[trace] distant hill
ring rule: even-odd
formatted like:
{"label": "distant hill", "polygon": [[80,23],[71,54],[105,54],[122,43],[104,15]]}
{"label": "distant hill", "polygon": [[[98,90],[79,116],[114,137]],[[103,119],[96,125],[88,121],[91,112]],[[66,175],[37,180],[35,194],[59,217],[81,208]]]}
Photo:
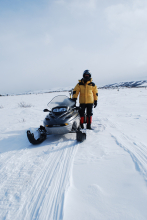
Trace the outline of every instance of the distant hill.
{"label": "distant hill", "polygon": [[[147,80],[143,80],[141,81],[137,81],[125,82],[110,84],[103,86],[98,86],[99,89],[107,89],[124,88],[132,88],[147,87]],[[18,95],[23,95],[40,94],[46,93],[61,92],[67,92],[71,90],[73,88],[69,87],[64,87],[66,88],[57,88],[46,90],[33,91],[29,91],[22,93],[17,94],[13,93],[9,94],[0,94],[0,96],[7,96],[11,95],[9,96]]]}
{"label": "distant hill", "polygon": [[125,87],[130,88],[146,87],[147,87],[147,80],[141,80],[143,81],[138,81],[124,82],[119,83],[109,84],[98,88],[102,89],[117,88]]}

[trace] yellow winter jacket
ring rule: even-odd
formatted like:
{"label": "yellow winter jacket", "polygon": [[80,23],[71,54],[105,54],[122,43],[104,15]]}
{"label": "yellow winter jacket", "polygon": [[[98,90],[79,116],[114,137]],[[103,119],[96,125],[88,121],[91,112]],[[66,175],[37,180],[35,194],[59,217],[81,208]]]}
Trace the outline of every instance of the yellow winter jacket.
{"label": "yellow winter jacket", "polygon": [[80,92],[79,101],[79,103],[82,104],[93,104],[95,100],[98,100],[98,89],[96,85],[92,82],[92,78],[90,81],[88,81],[85,83],[83,79],[81,80],[79,80],[79,82],[75,87],[73,91],[73,97],[71,98],[77,98]]}

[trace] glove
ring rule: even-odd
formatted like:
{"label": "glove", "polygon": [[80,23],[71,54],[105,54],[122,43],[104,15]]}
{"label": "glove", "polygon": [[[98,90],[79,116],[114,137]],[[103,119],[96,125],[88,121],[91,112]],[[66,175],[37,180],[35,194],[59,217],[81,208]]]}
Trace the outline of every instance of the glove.
{"label": "glove", "polygon": [[97,104],[97,100],[95,100],[94,103],[94,108],[96,108]]}
{"label": "glove", "polygon": [[76,106],[76,101],[77,99],[76,98],[72,98],[72,102],[73,100],[75,102],[75,106]]}

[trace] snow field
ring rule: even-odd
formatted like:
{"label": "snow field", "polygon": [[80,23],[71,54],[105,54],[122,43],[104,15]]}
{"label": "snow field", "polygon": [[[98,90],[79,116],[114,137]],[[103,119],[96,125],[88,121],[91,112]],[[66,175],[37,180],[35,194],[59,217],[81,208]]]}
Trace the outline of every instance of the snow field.
{"label": "snow field", "polygon": [[75,157],[72,175],[72,183],[65,200],[65,211],[64,220],[78,220],[82,219],[87,220],[91,219],[95,220],[99,219],[104,220],[125,219],[129,220],[146,219],[147,215],[146,207],[147,203],[147,190],[146,186],[147,170],[147,139],[146,134],[147,116],[146,112],[147,102],[147,89],[123,89],[119,91],[115,90],[99,90],[99,97],[98,108],[94,110],[93,123],[94,131],[87,131],[87,138],[86,142],[81,144]]}
{"label": "snow field", "polygon": [[[22,219],[27,220],[37,219],[54,220],[115,220],[146,220],[147,218],[147,140],[146,132],[147,118],[147,89],[141,89],[99,90],[99,96],[98,107],[94,109],[93,124],[94,131],[86,131],[87,135],[87,140],[79,145],[75,139],[75,134],[60,135],[56,136],[52,135],[43,143],[38,146],[32,146],[28,141],[26,135],[26,131],[31,128],[38,128],[47,113],[42,112],[43,108],[47,108],[47,104],[54,96],[63,94],[68,96],[68,93],[54,93],[35,95],[29,95],[0,97],[0,106],[4,106],[0,110],[0,212],[0,220],[14,219],[18,220]],[[18,106],[21,101],[32,106],[28,108],[22,108]]]}

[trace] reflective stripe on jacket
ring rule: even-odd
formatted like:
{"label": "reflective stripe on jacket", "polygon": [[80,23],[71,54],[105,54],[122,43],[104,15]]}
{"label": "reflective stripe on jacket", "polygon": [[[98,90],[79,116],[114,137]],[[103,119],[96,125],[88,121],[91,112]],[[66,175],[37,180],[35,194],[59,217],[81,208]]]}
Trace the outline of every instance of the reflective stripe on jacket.
{"label": "reflective stripe on jacket", "polygon": [[94,103],[95,100],[98,100],[98,89],[96,85],[92,82],[92,79],[89,81],[85,83],[83,79],[81,80],[79,80],[79,82],[75,87],[73,91],[73,97],[71,98],[77,98],[80,92],[79,101],[79,103],[82,104],[90,104]]}

